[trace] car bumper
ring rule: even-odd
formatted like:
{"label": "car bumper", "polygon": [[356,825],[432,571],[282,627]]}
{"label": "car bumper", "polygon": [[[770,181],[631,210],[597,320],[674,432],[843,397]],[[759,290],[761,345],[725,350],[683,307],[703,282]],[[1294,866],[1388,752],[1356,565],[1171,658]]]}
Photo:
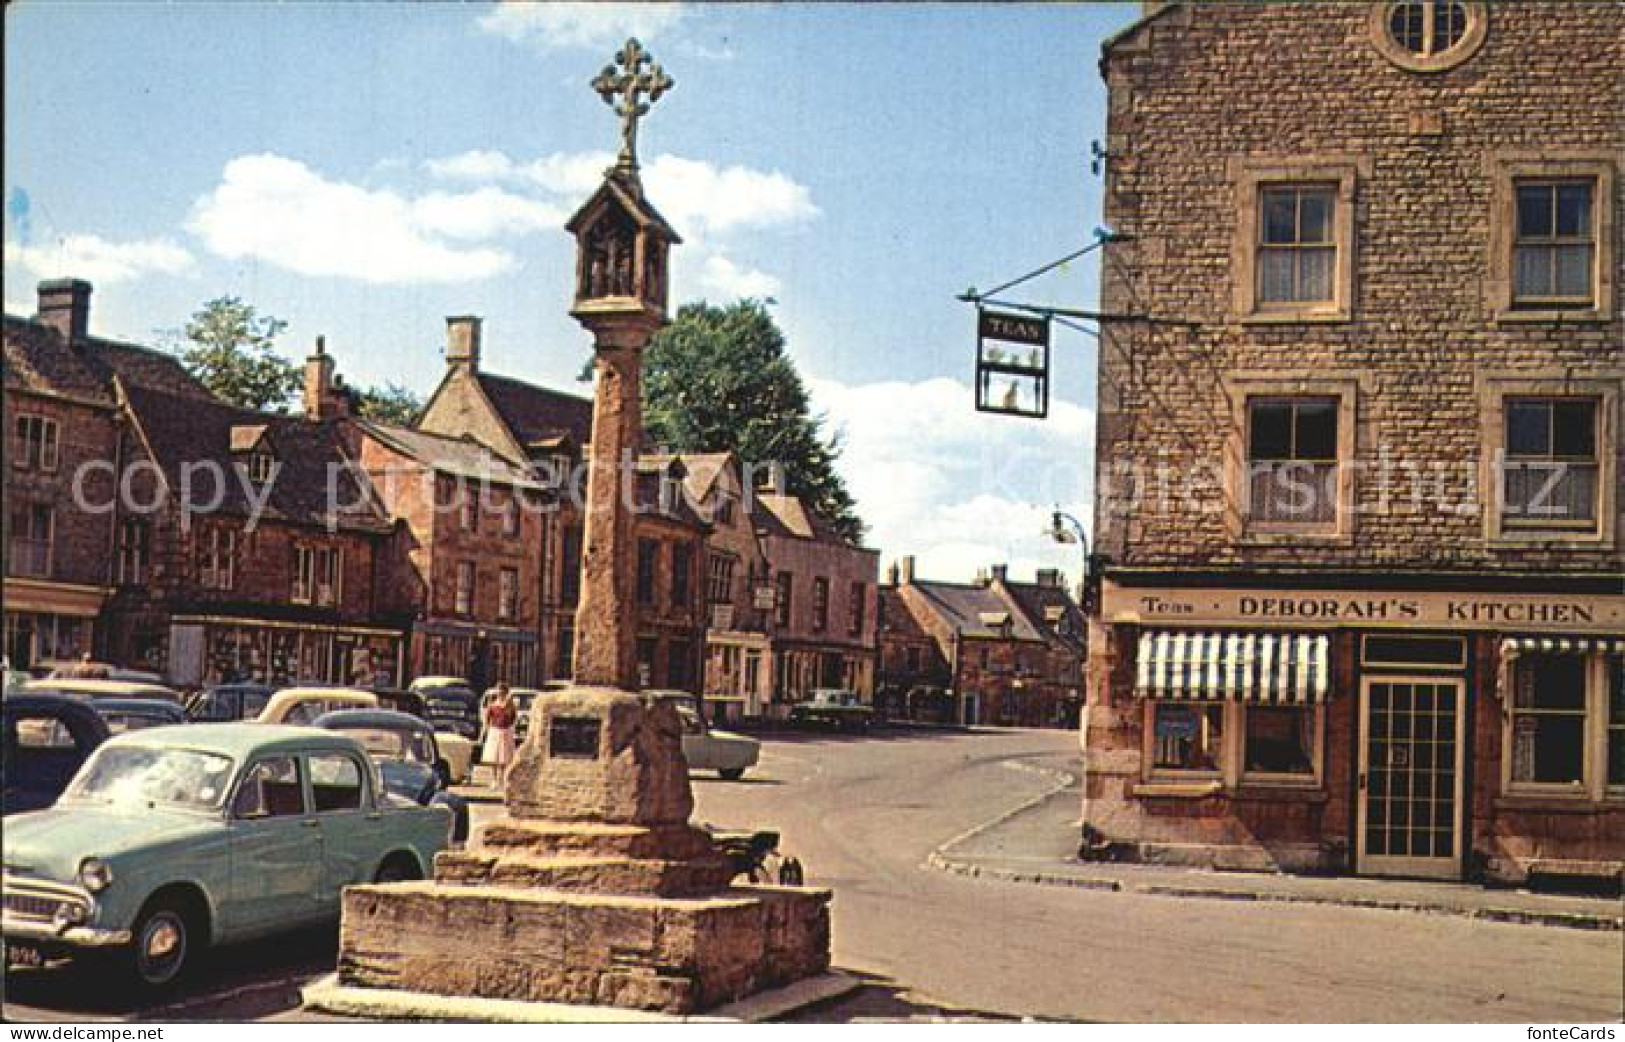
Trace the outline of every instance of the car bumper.
{"label": "car bumper", "polygon": [[25,941],[51,948],[98,948],[130,944],[133,935],[127,930],[113,930],[92,925],[98,909],[95,898],[81,887],[39,880],[6,876],[0,886],[4,907],[0,914],[0,935],[8,940]]}

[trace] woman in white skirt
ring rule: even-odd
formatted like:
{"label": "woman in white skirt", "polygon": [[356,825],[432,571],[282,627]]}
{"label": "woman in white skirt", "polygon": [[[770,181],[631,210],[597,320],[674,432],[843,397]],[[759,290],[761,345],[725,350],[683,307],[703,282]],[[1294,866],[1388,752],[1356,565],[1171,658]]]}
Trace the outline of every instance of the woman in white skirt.
{"label": "woman in white skirt", "polygon": [[485,712],[486,735],[481,759],[491,767],[496,784],[504,783],[515,754],[514,728],[517,720],[517,711],[507,684],[498,684]]}

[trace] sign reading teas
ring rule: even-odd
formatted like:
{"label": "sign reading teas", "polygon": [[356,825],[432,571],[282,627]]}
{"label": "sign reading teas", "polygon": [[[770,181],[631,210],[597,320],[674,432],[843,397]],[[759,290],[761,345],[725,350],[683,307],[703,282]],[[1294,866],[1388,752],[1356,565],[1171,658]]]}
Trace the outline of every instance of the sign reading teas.
{"label": "sign reading teas", "polygon": [[1625,630],[1625,596],[1570,596],[1560,595],[1438,592],[1377,592],[1310,590],[1224,590],[1122,587],[1108,581],[1103,588],[1103,618],[1109,622],[1255,625],[1330,626],[1549,631],[1571,633],[1616,633]]}

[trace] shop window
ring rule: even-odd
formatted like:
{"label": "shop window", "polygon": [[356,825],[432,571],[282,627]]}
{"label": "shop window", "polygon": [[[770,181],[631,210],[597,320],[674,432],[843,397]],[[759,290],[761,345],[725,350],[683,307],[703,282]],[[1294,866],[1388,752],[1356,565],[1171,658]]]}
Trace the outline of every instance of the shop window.
{"label": "shop window", "polygon": [[652,606],[656,603],[657,575],[660,546],[659,541],[648,539],[639,539],[638,546],[636,580],[636,597],[639,605]]}
{"label": "shop window", "polygon": [[827,578],[822,576],[814,578],[813,589],[813,615],[812,626],[815,631],[821,632],[827,629],[829,618],[829,582]]}
{"label": "shop window", "polygon": [[503,621],[511,621],[517,617],[519,576],[516,568],[502,568],[499,572],[498,618]]}
{"label": "shop window", "polygon": [[1170,772],[1216,774],[1220,771],[1223,751],[1225,705],[1221,704],[1176,704],[1164,702],[1149,703],[1149,711],[1152,717],[1152,768],[1155,773]]}
{"label": "shop window", "polygon": [[1611,790],[1625,790],[1625,655],[1608,656],[1607,665],[1608,689],[1608,710],[1606,732],[1606,747],[1607,765],[1606,785]]}
{"label": "shop window", "polygon": [[1577,654],[1523,655],[1515,665],[1512,719],[1512,783],[1516,784],[1581,786],[1585,778],[1585,738],[1587,719],[1587,659]]}
{"label": "shop window", "polygon": [[59,427],[56,420],[35,415],[22,414],[15,416],[14,431],[13,463],[17,468],[53,471],[57,469],[59,453]]}
{"label": "shop window", "polygon": [[1594,303],[1596,246],[1593,211],[1596,182],[1588,180],[1519,180],[1514,185],[1515,201],[1512,302],[1517,310],[1554,310],[1589,309]]}
{"label": "shop window", "polygon": [[1249,523],[1262,526],[1332,526],[1336,523],[1338,498],[1339,403],[1335,398],[1256,398],[1248,400],[1246,510]]}
{"label": "shop window", "polygon": [[1505,452],[1502,467],[1502,523],[1508,528],[1554,528],[1594,531],[1597,525],[1600,469],[1597,432],[1598,404],[1596,399],[1509,399],[1505,405]]}
{"label": "shop window", "polygon": [[1312,707],[1248,705],[1244,707],[1242,776],[1259,775],[1309,779],[1317,775],[1317,713]]}

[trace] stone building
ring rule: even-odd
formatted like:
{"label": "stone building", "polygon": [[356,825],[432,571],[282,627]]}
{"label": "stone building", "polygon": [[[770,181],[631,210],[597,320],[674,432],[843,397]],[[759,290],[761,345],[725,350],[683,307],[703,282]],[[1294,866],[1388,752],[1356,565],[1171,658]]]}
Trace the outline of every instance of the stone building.
{"label": "stone building", "polygon": [[116,591],[109,605],[108,657],[116,663],[151,668],[181,687],[251,679],[275,685],[316,682],[389,686],[405,670],[405,626],[413,607],[411,589],[392,582],[392,561],[400,549],[396,527],[345,445],[349,398],[334,376],[332,359],[319,347],[307,363],[302,412],[293,415],[246,410],[215,400],[116,381],[124,421],[116,456],[126,489],[117,510]]}
{"label": "stone building", "polygon": [[[540,635],[539,679],[568,679],[572,673],[576,615],[581,586],[582,514],[593,406],[590,400],[484,371],[481,367],[482,325],[477,317],[449,317],[445,374],[415,423],[417,431],[453,439],[473,439],[511,464],[524,468],[543,490],[541,538],[529,547],[539,558],[538,622]],[[639,459],[633,484],[642,510],[638,519],[640,587],[637,646],[647,687],[694,689],[701,675],[706,633],[700,580],[707,526],[676,490],[682,478],[654,459]]]}
{"label": "stone building", "polygon": [[1621,544],[1622,232],[1620,160],[1625,146],[1625,9],[1614,3],[1530,4],[1406,2],[1314,6],[1164,3],[1106,44],[1101,67],[1109,92],[1105,218],[1115,234],[1104,250],[1095,536],[1101,560],[1101,613],[1091,628],[1085,845],[1115,856],[1233,866],[1516,881],[1535,874],[1619,874],[1625,843],[1625,612]]}
{"label": "stone building", "polygon": [[[1005,565],[995,566],[970,584],[918,579],[912,557],[904,557],[890,576],[885,601],[888,608],[881,633],[881,658],[890,685],[906,693],[944,681],[952,722],[1004,726],[1045,727],[1075,726],[1083,695],[1084,619],[1056,570],[1039,570],[1034,584],[1011,582]],[[935,713],[934,697],[920,693],[906,709]]]}

